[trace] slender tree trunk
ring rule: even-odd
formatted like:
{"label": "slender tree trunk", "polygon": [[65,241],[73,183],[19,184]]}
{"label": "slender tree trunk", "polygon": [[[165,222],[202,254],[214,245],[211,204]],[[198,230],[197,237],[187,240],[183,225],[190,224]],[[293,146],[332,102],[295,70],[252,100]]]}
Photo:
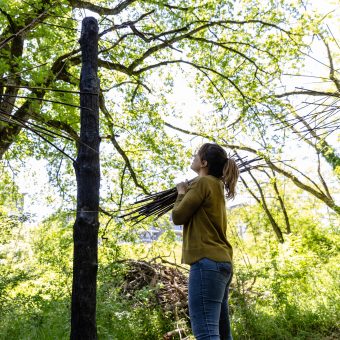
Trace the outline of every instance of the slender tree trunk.
{"label": "slender tree trunk", "polygon": [[80,42],[82,53],[82,64],[80,86],[81,123],[80,134],[80,141],[77,159],[74,165],[77,182],[77,213],[73,231],[74,249],[71,318],[71,339],[97,339],[96,318],[96,284],[98,261],[97,251],[98,247],[98,229],[99,225],[98,218],[100,177],[99,152],[100,139],[99,134],[99,102],[98,98],[99,88],[99,81],[97,75],[98,65],[98,24],[96,19],[89,17],[83,20]]}

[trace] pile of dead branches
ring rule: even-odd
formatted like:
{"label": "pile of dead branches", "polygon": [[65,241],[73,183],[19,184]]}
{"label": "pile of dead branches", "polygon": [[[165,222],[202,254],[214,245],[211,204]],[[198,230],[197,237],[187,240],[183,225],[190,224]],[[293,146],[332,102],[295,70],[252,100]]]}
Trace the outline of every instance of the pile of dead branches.
{"label": "pile of dead branches", "polygon": [[146,261],[129,259],[122,261],[127,265],[127,269],[121,289],[121,293],[126,297],[133,299],[138,303],[145,303],[145,296],[143,301],[139,300],[140,292],[144,290],[148,292],[147,299],[147,303],[149,307],[160,307],[167,316],[173,320],[179,320],[183,319],[188,320],[187,287],[187,278],[182,267],[174,264],[168,265],[164,265],[164,259],[161,263],[154,260]]}

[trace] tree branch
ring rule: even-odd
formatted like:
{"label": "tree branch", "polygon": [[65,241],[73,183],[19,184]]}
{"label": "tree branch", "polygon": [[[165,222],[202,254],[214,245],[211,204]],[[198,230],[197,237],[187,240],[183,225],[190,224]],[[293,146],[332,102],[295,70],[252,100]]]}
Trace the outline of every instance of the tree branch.
{"label": "tree branch", "polygon": [[287,97],[293,95],[301,95],[320,96],[328,96],[333,97],[340,98],[340,93],[338,92],[319,91],[313,90],[303,89],[305,90],[296,91],[292,91],[279,94],[276,94],[275,97],[278,98]]}
{"label": "tree branch", "polygon": [[177,10],[183,11],[187,11],[195,9],[203,8],[204,6],[204,5],[189,7],[184,7],[172,5],[166,4],[164,4],[164,7],[168,8],[172,10],[174,9]]}
{"label": "tree branch", "polygon": [[[130,71],[127,67],[121,64],[111,62],[100,59],[98,61],[98,67],[102,67],[111,70],[113,70],[121,72],[130,76],[134,74],[134,73]],[[79,61],[80,63],[80,58]]]}
{"label": "tree branch", "polygon": [[248,191],[256,200],[261,206],[265,212],[267,216],[275,234],[277,238],[280,243],[284,243],[284,241],[282,233],[278,225],[272,215],[268,207],[261,187],[255,177],[252,175],[251,171],[248,171],[248,172],[252,178],[256,185],[259,191],[261,198],[260,200],[255,194],[254,194],[245,181],[241,175],[240,177],[242,182]]}
{"label": "tree branch", "polygon": [[291,232],[291,228],[289,219],[288,215],[284,202],[284,200],[281,195],[278,188],[277,183],[277,179],[274,171],[272,171],[273,177],[269,176],[269,174],[264,170],[268,177],[271,181],[273,185],[273,187],[279,201],[279,203],[283,213],[286,226],[286,230],[287,234],[290,234]]}
{"label": "tree branch", "polygon": [[257,65],[255,61],[243,53],[233,48],[229,47],[227,47],[225,43],[215,42],[217,41],[209,40],[204,38],[196,37],[190,37],[187,39],[191,40],[203,42],[208,44],[217,46],[222,48],[235,54],[237,54],[246,60],[250,63],[255,66],[255,68],[261,71],[262,72],[269,74],[269,72],[268,72]]}
{"label": "tree branch", "polygon": [[[5,92],[1,91],[0,102],[0,110],[1,110],[9,114],[11,114],[13,110],[17,94],[18,94],[19,88],[11,87],[6,87]],[[18,66],[17,59],[22,56],[23,52],[24,45],[24,41],[21,36],[16,36],[13,40],[10,50],[11,58],[9,62],[10,66],[9,74],[14,74]],[[19,73],[12,78],[8,82],[12,85],[19,85],[21,81],[21,77]],[[0,134],[3,129],[0,125]],[[7,86],[1,84],[0,86]]]}
{"label": "tree branch", "polygon": [[334,65],[332,55],[329,46],[324,39],[322,39],[326,47],[329,61],[330,73],[329,78],[332,80],[336,87],[339,93],[338,97],[340,97],[340,84],[339,79],[336,78],[335,73]]}
{"label": "tree branch", "polygon": [[26,20],[24,26],[16,27],[17,28],[17,32],[13,33],[13,34],[6,38],[4,38],[4,34],[0,36],[0,39],[4,39],[0,42],[0,50],[7,44],[12,40],[21,35],[29,29],[33,28],[46,17],[50,8],[48,8],[42,12],[36,17],[33,18],[31,17]]}
{"label": "tree branch", "polygon": [[[152,10],[152,11],[142,14],[139,18],[133,21],[128,21],[121,24],[114,25],[100,33],[99,32],[99,37],[101,37],[110,32],[116,30],[124,28],[129,27],[133,30],[132,28],[135,28],[135,24],[142,20],[146,17],[155,12],[155,10]],[[137,35],[139,35],[141,33],[138,31]],[[134,32],[135,34],[137,33],[135,32]],[[144,38],[143,39],[144,41]]]}
{"label": "tree branch", "polygon": [[[297,113],[293,107],[291,107],[291,112],[295,118],[295,122],[288,122],[284,116],[276,115],[275,116],[276,119],[280,120],[283,124],[297,135],[304,141],[315,149],[317,153],[320,152],[327,162],[332,166],[333,170],[336,170],[337,167],[340,166],[340,158],[335,151],[333,147],[329,145],[325,138],[321,138],[315,130],[315,129],[311,127],[305,119],[299,115]],[[299,121],[305,128],[308,133],[303,133],[294,127]],[[312,143],[307,136],[308,134],[315,139],[315,143]]]}
{"label": "tree branch", "polygon": [[260,156],[265,159],[266,162],[271,169],[283,175],[291,180],[295,185],[304,190],[308,192],[323,202],[338,214],[340,214],[340,207],[336,205],[333,199],[331,199],[326,195],[322,192],[317,190],[306,184],[300,181],[296,176],[289,172],[279,167],[275,164],[266,156],[262,154],[257,150],[250,147],[246,146],[231,144],[222,138],[221,141],[209,136],[202,133],[198,133],[175,127],[169,123],[165,123],[165,125],[178,131],[192,135],[194,135],[209,139],[220,144],[220,145],[233,150],[241,150],[249,152]]}
{"label": "tree branch", "polygon": [[[32,114],[32,107],[40,98],[40,104],[46,93],[46,89],[55,78],[59,78],[63,73],[66,61],[69,56],[74,54],[74,51],[73,51],[58,58],[53,64],[51,68],[51,75],[45,79],[44,83],[39,86],[30,93],[34,99],[27,99],[21,107],[13,114],[13,118],[22,122],[26,122]],[[15,138],[19,133],[23,127],[20,125],[13,125],[11,126],[7,126],[1,129],[0,130],[0,160],[13,142]]]}
{"label": "tree branch", "polygon": [[327,195],[331,200],[332,198],[329,191],[328,187],[321,173],[321,167],[320,156],[320,152],[317,152],[318,162],[318,169],[317,169],[320,180],[324,188]]}
{"label": "tree branch", "polygon": [[123,1],[115,7],[113,8],[108,8],[93,4],[93,3],[85,1],[79,0],[69,0],[70,3],[73,8],[80,8],[87,9],[93,12],[97,13],[101,15],[116,15],[123,11],[126,8],[131,4],[137,0],[125,0]]}
{"label": "tree branch", "polygon": [[10,31],[15,34],[16,28],[16,26],[11,16],[5,11],[1,8],[0,9],[0,13],[1,13],[5,16],[9,23],[10,27]]}
{"label": "tree branch", "polygon": [[44,123],[49,126],[65,132],[75,141],[78,142],[79,140],[79,136],[75,130],[70,125],[65,122],[64,122],[57,120],[49,120],[45,122]]}
{"label": "tree branch", "polygon": [[[110,139],[114,146],[125,162],[126,166],[127,167],[136,186],[142,190],[144,194],[148,195],[150,194],[144,185],[143,185],[138,181],[136,173],[134,171],[129,159],[124,151],[120,146],[117,140],[113,134]],[[113,120],[109,112],[106,107],[105,102],[104,96],[103,96],[102,92],[100,92],[99,99],[99,105],[101,110],[105,116],[106,117],[108,126],[110,131],[113,131]]]}
{"label": "tree branch", "polygon": [[176,42],[184,39],[191,36],[196,33],[201,31],[204,29],[215,26],[223,26],[225,24],[234,24],[239,25],[255,23],[259,23],[264,26],[269,26],[279,30],[285,33],[290,36],[291,34],[290,32],[283,29],[277,25],[269,23],[259,20],[252,20],[238,21],[232,20],[210,21],[204,21],[198,20],[192,22],[176,31],[185,31],[189,29],[193,24],[202,24],[202,25],[193,29],[185,34],[172,38],[161,44],[154,46],[149,49],[139,58],[134,61],[129,67],[132,71],[137,66],[144,60],[149,56],[159,50],[172,44]]}
{"label": "tree branch", "polygon": [[201,72],[206,76],[206,73],[201,70],[206,70],[211,72],[215,74],[228,81],[237,91],[241,95],[243,99],[247,99],[247,98],[240,88],[237,86],[235,82],[225,75],[211,68],[193,63],[188,61],[182,60],[170,60],[168,61],[160,62],[156,64],[150,65],[138,70],[134,71],[133,70],[133,74],[138,75],[148,70],[162,66],[170,64],[179,64],[181,63],[189,65],[197,69]]}

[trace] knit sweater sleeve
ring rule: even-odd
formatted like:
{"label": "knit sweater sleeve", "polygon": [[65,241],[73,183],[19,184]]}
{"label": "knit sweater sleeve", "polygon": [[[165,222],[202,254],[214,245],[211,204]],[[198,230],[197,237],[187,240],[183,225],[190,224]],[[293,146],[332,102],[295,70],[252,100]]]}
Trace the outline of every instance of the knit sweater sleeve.
{"label": "knit sweater sleeve", "polygon": [[207,184],[203,177],[202,177],[190,185],[188,191],[184,194],[180,194],[178,195],[172,211],[172,218],[173,222],[177,225],[181,225],[187,223],[200,206],[201,206],[208,194],[208,189]]}

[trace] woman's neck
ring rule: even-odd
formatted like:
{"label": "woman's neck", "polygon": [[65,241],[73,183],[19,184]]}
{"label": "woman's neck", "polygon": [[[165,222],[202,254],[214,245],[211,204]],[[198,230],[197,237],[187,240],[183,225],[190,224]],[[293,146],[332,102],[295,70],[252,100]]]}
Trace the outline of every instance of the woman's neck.
{"label": "woman's neck", "polygon": [[209,175],[208,172],[208,167],[204,167],[200,168],[200,169],[198,173],[198,176],[205,176]]}

